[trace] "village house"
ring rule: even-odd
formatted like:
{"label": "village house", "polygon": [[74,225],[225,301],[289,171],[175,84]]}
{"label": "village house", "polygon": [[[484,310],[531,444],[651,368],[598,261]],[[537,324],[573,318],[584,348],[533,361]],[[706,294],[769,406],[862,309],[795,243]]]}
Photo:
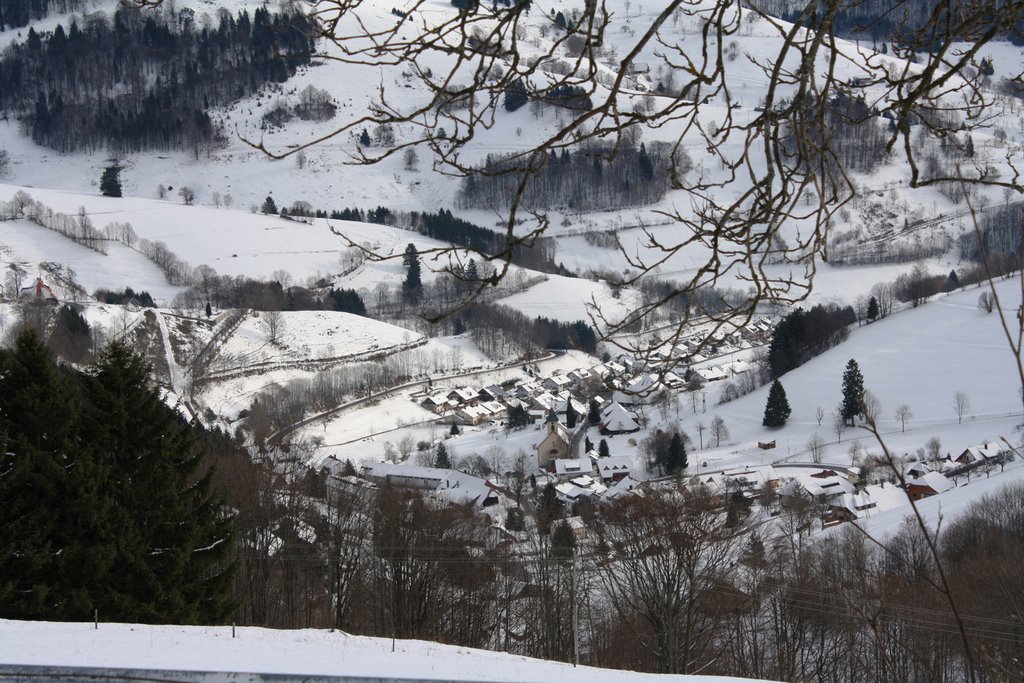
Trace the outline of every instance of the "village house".
{"label": "village house", "polygon": [[639,430],[639,425],[635,414],[629,411],[620,404],[613,401],[603,409],[601,415],[600,432],[603,434],[612,434],[631,433]]}
{"label": "village house", "polygon": [[603,458],[598,457],[596,453],[591,452],[589,455],[594,469],[597,473],[603,483],[617,482],[630,476],[633,468],[633,461],[631,457],[627,456],[615,456]]}
{"label": "village house", "polygon": [[457,470],[423,467],[383,462],[364,466],[363,473],[366,479],[378,485],[385,485],[429,491],[432,497],[452,504],[469,505],[479,508],[491,506],[499,502],[498,487],[489,481]]}
{"label": "village house", "polygon": [[54,304],[58,303],[58,299],[49,286],[44,283],[42,279],[37,277],[34,284],[20,289],[20,296],[23,300],[27,298],[37,301]]}
{"label": "village house", "polygon": [[913,501],[917,501],[946,491],[953,488],[953,483],[943,475],[937,472],[929,472],[915,479],[906,482],[906,495]]}

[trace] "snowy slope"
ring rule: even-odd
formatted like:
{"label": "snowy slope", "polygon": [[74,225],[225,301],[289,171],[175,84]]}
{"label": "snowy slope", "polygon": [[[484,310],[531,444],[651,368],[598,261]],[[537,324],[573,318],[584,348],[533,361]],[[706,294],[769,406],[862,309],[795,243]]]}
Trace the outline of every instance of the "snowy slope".
{"label": "snowy slope", "polygon": [[98,631],[89,623],[55,623],[0,620],[0,664],[34,664],[204,671],[226,671],[304,675],[339,675],[373,677],[402,677],[425,680],[522,681],[562,681],[566,683],[634,683],[662,681],[684,683],[729,683],[750,679],[704,676],[665,676],[583,667],[461,647],[447,646],[427,642],[361,637],[333,631],[240,628],[233,639],[231,627],[152,626],[127,624],[100,624]]}

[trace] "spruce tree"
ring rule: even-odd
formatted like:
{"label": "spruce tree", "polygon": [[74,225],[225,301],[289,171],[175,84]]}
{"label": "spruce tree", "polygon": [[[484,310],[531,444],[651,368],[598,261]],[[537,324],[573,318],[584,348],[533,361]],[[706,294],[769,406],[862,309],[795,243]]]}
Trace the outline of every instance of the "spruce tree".
{"label": "spruce tree", "polygon": [[593,427],[601,423],[601,415],[599,406],[596,400],[592,399],[589,403],[588,416],[588,421]]}
{"label": "spruce tree", "polygon": [[684,471],[688,465],[688,460],[684,442],[681,433],[677,431],[674,432],[669,444],[666,460],[666,474],[672,474]]}
{"label": "spruce tree", "polygon": [[785,391],[780,381],[775,380],[770,388],[767,400],[762,424],[766,427],[775,428],[784,426],[791,413],[791,411]]}
{"label": "spruce tree", "polygon": [[877,299],[875,296],[871,296],[869,300],[867,309],[866,314],[867,319],[872,321],[876,319],[879,315],[879,307]]}
{"label": "spruce tree", "polygon": [[606,457],[610,457],[610,449],[608,444],[606,440],[602,438],[599,443],[598,450],[598,455],[602,458]]}
{"label": "spruce tree", "polygon": [[119,620],[171,623],[219,623],[232,612],[232,570],[228,559],[233,541],[232,525],[211,493],[210,474],[202,469],[204,455],[194,429],[162,401],[150,380],[151,367],[124,342],[114,342],[103,351],[91,377],[86,380],[82,435],[101,461],[111,468],[104,492],[111,505],[117,537],[113,546],[115,571],[110,573],[95,599],[101,612]]}
{"label": "spruce tree", "polygon": [[843,375],[842,387],[841,418],[849,424],[853,423],[854,418],[863,413],[863,398],[864,394],[863,377],[855,360],[850,358]]}
{"label": "spruce tree", "polygon": [[232,524],[211,496],[209,476],[201,472],[202,453],[196,431],[162,401],[150,384],[149,367],[123,343],[110,346],[90,375],[59,369],[38,337],[29,331],[18,338],[13,351],[0,351],[0,434],[6,435],[0,451],[0,596],[0,617],[86,619],[96,610],[107,619],[156,623],[220,623],[233,611],[230,562]]}
{"label": "spruce tree", "polygon": [[278,210],[275,202],[273,198],[268,195],[265,199],[260,208],[260,212],[264,214],[277,214]]}
{"label": "spruce tree", "polygon": [[576,425],[578,415],[574,408],[571,399],[567,401],[566,412],[566,427],[570,429],[574,429]]}
{"label": "spruce tree", "polygon": [[110,197],[122,197],[122,188],[119,176],[121,171],[121,167],[113,165],[105,168],[101,176],[100,185],[100,190],[102,195]]}
{"label": "spruce tree", "polygon": [[451,469],[451,463],[445,444],[441,442],[437,445],[434,466],[440,469]]}
{"label": "spruce tree", "polygon": [[72,399],[68,381],[56,365],[49,350],[34,331],[28,330],[19,335],[12,350],[0,349],[0,517],[0,617],[27,619],[51,618],[58,615],[63,599],[60,583],[60,558],[69,540],[64,517],[74,463],[75,424],[79,402]]}

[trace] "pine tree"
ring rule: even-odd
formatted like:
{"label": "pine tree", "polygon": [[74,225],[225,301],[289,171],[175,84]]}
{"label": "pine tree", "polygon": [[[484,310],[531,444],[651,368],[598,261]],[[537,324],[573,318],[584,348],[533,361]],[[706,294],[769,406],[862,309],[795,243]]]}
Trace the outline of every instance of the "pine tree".
{"label": "pine tree", "polygon": [[451,469],[451,462],[446,448],[444,443],[440,442],[436,449],[434,467],[441,469]]}
{"label": "pine tree", "polygon": [[269,194],[265,199],[260,208],[260,212],[264,214],[278,214],[278,209],[274,200]]}
{"label": "pine tree", "polygon": [[767,400],[762,424],[766,427],[775,428],[784,426],[791,413],[791,411],[785,391],[780,381],[775,380],[770,388]]}
{"label": "pine tree", "polygon": [[366,129],[363,129],[359,137],[359,145],[364,147],[368,147],[372,144],[368,133]]}
{"label": "pine tree", "polygon": [[876,297],[871,296],[869,300],[866,315],[868,320],[874,321],[878,317],[879,313],[879,306]]}
{"label": "pine tree", "polygon": [[592,399],[589,403],[588,416],[588,422],[593,426],[600,424],[601,420],[600,408],[596,400]]}
{"label": "pine tree", "polygon": [[50,352],[35,332],[29,330],[19,335],[12,350],[0,349],[0,513],[0,617],[28,619],[53,618],[59,614],[63,598],[59,583],[60,557],[69,541],[65,517],[74,460],[67,456],[79,453],[72,446],[76,439],[74,427],[80,402],[72,399],[67,379],[54,362]]}
{"label": "pine tree", "polygon": [[863,398],[864,394],[863,377],[855,360],[851,359],[846,366],[843,376],[842,387],[841,418],[851,425],[856,416],[863,414]]}
{"label": "pine tree", "polygon": [[420,264],[418,254],[414,245],[410,242],[403,256],[403,263],[408,267],[406,278],[403,283],[403,291],[409,300],[416,300],[422,286]]}
{"label": "pine tree", "polygon": [[211,493],[210,474],[202,469],[204,453],[194,429],[162,401],[150,381],[151,368],[123,342],[114,342],[104,350],[92,376],[86,380],[82,431],[84,443],[91,445],[99,460],[110,467],[110,478],[103,492],[114,514],[113,570],[96,588],[94,600],[101,612],[119,620],[172,623],[219,623],[232,612],[232,570],[228,559],[233,541],[232,525]]}
{"label": "pine tree", "polygon": [[100,190],[102,195],[110,197],[122,197],[122,188],[119,176],[121,171],[121,167],[113,165],[105,168],[101,176],[100,185]]}
{"label": "pine tree", "polygon": [[0,351],[0,434],[5,434],[0,455],[0,617],[86,619],[97,609],[105,618],[129,621],[191,623],[220,622],[232,612],[232,574],[228,559],[232,543],[231,523],[210,495],[209,477],[199,472],[203,454],[194,430],[164,404],[149,382],[149,367],[123,343],[110,346],[91,375],[60,370],[34,332],[18,337],[13,351]]}
{"label": "pine tree", "polygon": [[572,404],[572,400],[571,399],[567,401],[566,412],[566,427],[570,429],[574,429],[577,421],[578,415]]}
{"label": "pine tree", "polygon": [[684,442],[681,433],[677,431],[672,434],[667,453],[665,470],[667,474],[673,474],[684,471],[688,465],[688,459]]}
{"label": "pine tree", "polygon": [[450,435],[455,436],[459,435],[460,434],[460,430],[458,424],[455,422],[453,422],[450,429]]}
{"label": "pine tree", "polygon": [[599,443],[598,450],[598,454],[600,458],[610,457],[610,449],[608,444],[606,440],[602,438]]}

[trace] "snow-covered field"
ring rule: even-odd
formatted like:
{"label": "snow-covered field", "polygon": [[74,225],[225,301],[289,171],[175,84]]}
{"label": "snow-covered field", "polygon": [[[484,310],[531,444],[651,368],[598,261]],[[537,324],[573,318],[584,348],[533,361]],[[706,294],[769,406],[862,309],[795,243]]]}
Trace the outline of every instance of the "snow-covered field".
{"label": "snow-covered field", "polygon": [[274,673],[301,676],[346,676],[389,679],[491,681],[508,683],[554,681],[589,683],[637,683],[661,681],[683,683],[727,683],[750,679],[706,676],[662,676],[563,664],[493,652],[418,641],[361,637],[335,631],[238,628],[233,639],[231,627],[152,626],[132,624],[100,624],[96,631],[91,623],[59,623],[0,620],[0,664],[97,667],[183,671]]}

